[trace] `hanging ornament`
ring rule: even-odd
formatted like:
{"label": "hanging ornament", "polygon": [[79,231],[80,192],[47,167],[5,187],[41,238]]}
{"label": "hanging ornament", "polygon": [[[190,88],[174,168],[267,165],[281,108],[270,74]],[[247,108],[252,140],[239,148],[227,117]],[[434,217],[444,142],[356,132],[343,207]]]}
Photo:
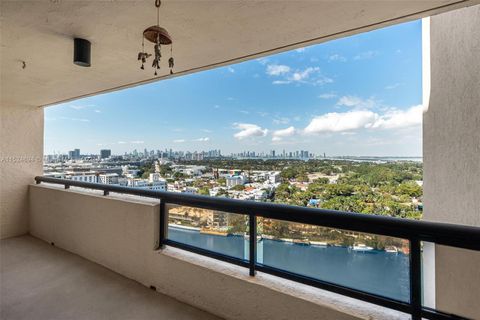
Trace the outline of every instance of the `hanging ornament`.
{"label": "hanging ornament", "polygon": [[157,76],[157,69],[160,69],[161,61],[161,45],[171,45],[170,49],[170,57],[168,63],[170,70],[170,74],[173,74],[173,68],[174,64],[172,48],[172,40],[166,29],[159,26],[159,9],[161,4],[161,0],[155,0],[155,6],[157,9],[157,24],[148,28],[144,30],[142,40],[142,51],[138,55],[138,60],[142,61],[141,69],[144,70],[144,64],[148,58],[153,55],[145,52],[144,47],[144,39],[146,39],[154,44],[154,58],[152,62],[152,66],[154,69],[154,75]]}
{"label": "hanging ornament", "polygon": [[171,44],[170,49],[171,49],[170,52],[170,57],[168,61],[169,66],[170,70],[170,74],[173,74],[174,60],[173,55],[172,57],[173,44]]}
{"label": "hanging ornament", "polygon": [[144,63],[147,61],[145,60],[151,56],[151,54],[146,53],[144,49],[144,37],[142,34],[142,51],[138,53],[138,60],[141,61],[141,65],[140,69],[144,70]]}

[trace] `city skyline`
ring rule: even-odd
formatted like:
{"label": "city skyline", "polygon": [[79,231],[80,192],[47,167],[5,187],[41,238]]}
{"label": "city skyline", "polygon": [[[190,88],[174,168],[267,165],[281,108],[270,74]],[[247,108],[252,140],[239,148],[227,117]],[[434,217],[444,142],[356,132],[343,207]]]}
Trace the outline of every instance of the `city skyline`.
{"label": "city skyline", "polygon": [[54,160],[86,160],[94,158],[103,159],[122,157],[133,157],[145,159],[175,159],[182,158],[186,161],[185,156],[190,155],[201,155],[203,158],[193,158],[189,160],[200,160],[212,158],[219,158],[246,159],[250,158],[267,159],[317,159],[352,158],[377,158],[382,159],[395,158],[404,159],[409,158],[421,160],[422,156],[387,156],[346,155],[348,154],[340,155],[321,153],[316,153],[305,150],[283,149],[279,150],[273,149],[261,151],[244,150],[230,153],[224,153],[221,149],[205,150],[177,150],[165,148],[164,149],[154,148],[150,150],[146,148],[137,150],[135,149],[116,154],[111,152],[111,149],[101,149],[96,152],[82,153],[80,149],[75,148],[67,152],[59,153],[45,154],[45,159]]}
{"label": "city skyline", "polygon": [[318,154],[364,156],[422,156],[421,133],[422,100],[421,73],[421,21],[415,21],[367,33],[228,66],[119,91],[86,98],[45,109],[45,154],[66,153],[73,148],[72,142],[87,153],[97,152],[101,149],[111,149],[113,154],[120,154],[133,149],[156,149],[160,147],[179,150],[203,150],[220,149],[226,154],[245,151],[264,152],[268,150],[306,150]]}

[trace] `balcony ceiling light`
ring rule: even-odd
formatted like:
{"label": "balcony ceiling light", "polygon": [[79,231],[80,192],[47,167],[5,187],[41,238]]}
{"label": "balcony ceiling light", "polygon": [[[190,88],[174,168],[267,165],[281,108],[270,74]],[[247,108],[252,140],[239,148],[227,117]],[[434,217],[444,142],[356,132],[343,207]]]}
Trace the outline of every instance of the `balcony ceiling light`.
{"label": "balcony ceiling light", "polygon": [[170,74],[173,74],[174,60],[172,55],[173,49],[172,39],[166,29],[159,26],[159,9],[161,4],[161,0],[155,0],[155,6],[157,9],[157,25],[149,27],[143,31],[142,40],[142,51],[138,53],[137,61],[141,61],[141,69],[144,70],[144,64],[151,55],[145,51],[144,40],[146,39],[154,44],[154,58],[152,62],[152,66],[155,70],[154,75],[157,76],[157,69],[160,69],[161,56],[161,46],[170,45],[170,57],[168,61],[169,68],[170,70]]}
{"label": "balcony ceiling light", "polygon": [[91,63],[91,43],[87,40],[79,38],[75,38],[74,41],[74,56],[73,61],[76,65],[84,67],[90,67]]}

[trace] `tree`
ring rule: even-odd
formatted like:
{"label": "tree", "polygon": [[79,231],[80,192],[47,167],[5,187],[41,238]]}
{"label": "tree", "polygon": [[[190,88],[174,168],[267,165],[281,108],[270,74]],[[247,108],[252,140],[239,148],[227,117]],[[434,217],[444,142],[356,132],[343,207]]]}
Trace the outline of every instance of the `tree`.
{"label": "tree", "polygon": [[[313,194],[318,196],[322,194],[324,191],[328,183],[328,179],[324,178],[321,178],[317,179],[312,183],[308,185],[307,190]],[[326,183],[325,181],[326,179]]]}
{"label": "tree", "polygon": [[308,175],[304,172],[300,172],[302,173],[297,174],[295,180],[296,178],[296,181],[304,182],[308,182],[309,180]]}
{"label": "tree", "polygon": [[159,166],[160,172],[160,173],[164,178],[168,173],[168,175],[171,174],[172,170],[170,166],[170,164],[164,164],[166,165],[161,165]]}
{"label": "tree", "polygon": [[291,192],[290,185],[287,183],[282,183],[276,188],[275,193],[275,199],[282,201],[287,201],[290,197]]}
{"label": "tree", "polygon": [[223,176],[221,179],[220,177],[217,181],[218,184],[222,186],[225,186],[226,184],[226,180]]}
{"label": "tree", "polygon": [[282,170],[280,174],[281,178],[282,178],[285,180],[290,180],[296,177],[297,173],[297,171],[292,167],[287,167]]}
{"label": "tree", "polygon": [[244,185],[235,185],[235,186],[231,188],[231,190],[238,191],[242,191],[246,188],[245,187]]}
{"label": "tree", "polygon": [[416,183],[412,181],[407,181],[409,182],[404,182],[399,185],[396,189],[396,193],[402,195],[407,195],[411,197],[418,197],[422,196],[423,192],[421,187]]}
{"label": "tree", "polygon": [[318,178],[313,181],[314,184],[321,185],[325,185],[329,183],[329,179],[327,178],[325,178],[321,177],[323,178]]}
{"label": "tree", "polygon": [[209,190],[209,188],[207,187],[201,187],[200,189],[199,187],[198,194],[201,195],[208,195],[206,196],[210,195]]}
{"label": "tree", "polygon": [[183,178],[185,176],[182,172],[176,171],[173,175],[175,179]]}
{"label": "tree", "polygon": [[352,195],[354,190],[353,186],[344,184],[330,184],[325,187],[325,190],[323,194],[324,199],[330,199],[334,197],[342,196],[343,197],[347,197]]}

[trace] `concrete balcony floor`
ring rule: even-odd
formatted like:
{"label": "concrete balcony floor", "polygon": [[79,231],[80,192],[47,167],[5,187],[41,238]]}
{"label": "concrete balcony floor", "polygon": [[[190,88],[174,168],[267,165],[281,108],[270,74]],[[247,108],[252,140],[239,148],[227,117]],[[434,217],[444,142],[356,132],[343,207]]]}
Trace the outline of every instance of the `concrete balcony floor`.
{"label": "concrete balcony floor", "polygon": [[149,289],[142,285],[76,255],[50,245],[31,236],[23,236],[1,240],[1,266],[0,319],[7,319],[174,319],[178,320],[203,319],[220,319],[210,314]]}

